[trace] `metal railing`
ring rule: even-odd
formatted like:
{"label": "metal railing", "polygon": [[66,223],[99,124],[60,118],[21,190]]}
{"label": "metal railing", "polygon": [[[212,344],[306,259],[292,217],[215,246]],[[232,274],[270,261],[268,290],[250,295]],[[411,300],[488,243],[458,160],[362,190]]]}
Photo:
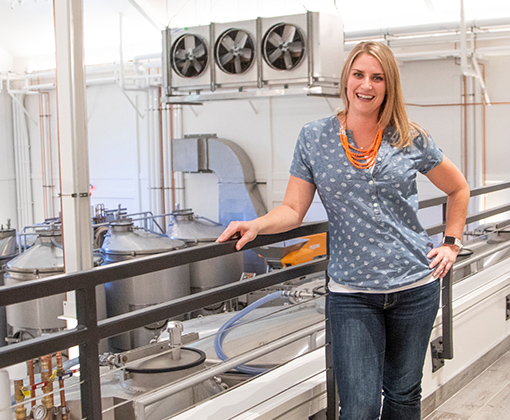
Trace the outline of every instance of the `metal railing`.
{"label": "metal railing", "polygon": [[[99,378],[99,344],[100,340],[145,326],[162,320],[169,319],[264,288],[303,276],[326,270],[328,262],[327,257],[284,269],[274,271],[249,279],[219,287],[103,320],[97,320],[96,295],[96,286],[110,282],[224,255],[235,252],[235,240],[220,244],[214,243],[155,255],[107,265],[81,272],[28,281],[10,286],[0,287],[0,300],[2,307],[72,291],[76,291],[76,300],[78,327],[0,348],[0,368],[9,366],[75,346],[80,346],[80,373],[82,418],[101,420],[101,392]],[[261,235],[244,247],[245,250],[298,237],[327,232],[327,222],[320,222],[302,226],[284,233],[272,235]]]}
{"label": "metal railing", "polygon": [[[0,305],[6,306],[76,290],[76,298],[78,327],[0,348],[0,368],[9,366],[75,346],[80,347],[80,373],[82,418],[101,420],[101,392],[99,378],[99,344],[100,340],[145,326],[166,319],[170,319],[205,307],[296,278],[326,270],[330,255],[324,258],[260,275],[253,278],[219,287],[103,320],[97,320],[96,295],[96,286],[123,279],[236,252],[234,240],[220,244],[216,243],[174,251],[107,265],[81,272],[28,281],[16,285],[0,287]],[[261,235],[246,245],[245,250],[308,235],[327,232],[327,222],[319,222],[305,225],[287,232],[273,235]],[[448,275],[443,281],[442,300],[443,338],[444,346],[440,356],[446,359],[453,358],[453,347],[451,297],[451,279]],[[331,345],[326,345],[326,358],[328,399],[327,418],[333,420],[338,418],[338,402],[332,368]],[[444,232],[444,219],[446,212],[446,196],[420,202],[420,209],[441,205],[443,209],[443,223],[429,227],[426,231],[431,235]],[[509,210],[510,205],[504,205],[468,216],[469,224]],[[471,193],[472,197],[510,188],[510,182],[494,186],[474,189]],[[330,344],[328,319],[326,313],[326,342]]]}
{"label": "metal railing", "polygon": [[[453,324],[452,301],[452,287],[453,285],[452,276],[453,267],[442,280],[441,295],[442,325],[441,345],[434,356],[439,360],[449,360],[453,359]],[[442,223],[431,226],[426,229],[429,235],[434,235],[440,233],[444,233],[446,220],[446,208],[447,196],[442,196],[435,198],[421,201],[419,204],[419,209],[423,209],[438,206],[442,206]],[[466,221],[466,225],[509,211],[510,211],[510,204],[505,204],[487,210],[468,215]],[[508,189],[510,189],[510,182],[505,182],[493,186],[476,188],[471,190],[470,196],[471,198]]]}

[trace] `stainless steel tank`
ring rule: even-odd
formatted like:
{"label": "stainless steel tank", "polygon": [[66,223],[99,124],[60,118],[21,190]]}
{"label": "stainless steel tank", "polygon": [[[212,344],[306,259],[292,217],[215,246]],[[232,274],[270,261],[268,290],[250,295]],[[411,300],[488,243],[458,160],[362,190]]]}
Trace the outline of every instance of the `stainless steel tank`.
{"label": "stainless steel tank", "polygon": [[[107,317],[114,316],[186,296],[190,294],[190,277],[188,264],[139,276],[131,277],[106,284]],[[169,237],[144,230],[135,227],[131,219],[121,219],[111,225],[101,248],[105,264],[171,251],[186,246],[183,241],[170,239]],[[124,351],[147,344],[153,339],[158,336],[166,321],[110,338],[110,346],[113,351]]]}
{"label": "stainless steel tank", "polygon": [[[244,260],[243,253],[239,252],[190,264],[191,288],[191,292],[195,293],[215,287],[238,281],[239,281],[244,270]],[[183,209],[174,211],[166,233],[170,238],[184,241],[189,246],[199,246],[202,244],[214,242],[224,230],[224,226],[203,217],[195,215],[191,209]]]}
{"label": "stainless steel tank", "polygon": [[[16,238],[16,230],[10,227],[10,220],[8,219],[6,229],[3,224],[0,227],[0,286],[4,285],[4,280],[3,280],[5,264],[16,256],[17,247]],[[4,306],[0,306],[0,347],[6,344],[5,338],[7,337],[7,332],[6,311]]]}
{"label": "stainless steel tank", "polygon": [[6,229],[2,224],[0,230],[0,263],[2,266],[9,260],[16,256],[17,247],[16,240],[16,230],[11,228],[10,227],[10,221],[8,221]]}
{"label": "stainless steel tank", "polygon": [[[48,225],[36,230],[37,238],[30,248],[7,263],[4,278],[5,285],[15,285],[21,282],[40,279],[64,273],[64,264],[62,244],[62,231],[60,225]],[[7,322],[10,336],[14,341],[21,341],[25,338],[36,337],[46,333],[54,332],[66,328],[66,321],[58,318],[63,315],[63,303],[66,298],[65,293],[7,306],[6,311]],[[100,302],[104,301],[98,292],[98,318],[104,310],[100,307]],[[99,265],[102,260],[97,255],[94,260],[94,265]]]}

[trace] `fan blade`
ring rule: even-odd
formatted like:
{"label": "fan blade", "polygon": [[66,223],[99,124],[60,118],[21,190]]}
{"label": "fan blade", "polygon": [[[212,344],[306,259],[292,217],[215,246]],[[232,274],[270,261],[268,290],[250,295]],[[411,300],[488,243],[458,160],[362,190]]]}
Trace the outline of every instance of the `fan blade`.
{"label": "fan blade", "polygon": [[187,52],[185,50],[181,49],[175,51],[175,58],[181,60],[185,60],[187,56]]}
{"label": "fan blade", "polygon": [[193,65],[198,75],[199,74],[200,74],[202,70],[202,66],[200,62],[199,61],[194,59],[195,60],[192,60]]}
{"label": "fan blade", "polygon": [[202,57],[206,52],[204,45],[205,44],[200,43],[193,51],[193,55],[198,58]]}
{"label": "fan blade", "polygon": [[195,37],[192,35],[185,35],[184,38],[184,46],[187,51],[190,51],[195,48],[196,43],[195,42]]}
{"label": "fan blade", "polygon": [[190,61],[188,60],[187,59],[184,63],[183,67],[182,65],[181,73],[183,76],[187,76],[190,65]]}
{"label": "fan blade", "polygon": [[242,70],[240,58],[239,56],[236,56],[234,63],[235,69],[235,73],[238,74],[242,73]]}
{"label": "fan blade", "polygon": [[221,57],[220,60],[221,65],[224,66],[233,59],[234,56],[232,52],[229,51],[229,52]]}
{"label": "fan blade", "polygon": [[285,51],[284,54],[284,60],[286,69],[288,70],[292,69],[293,65],[291,56],[289,51]]}
{"label": "fan blade", "polygon": [[249,61],[252,59],[253,50],[249,48],[244,48],[239,50],[239,53],[244,60]]}
{"label": "fan blade", "polygon": [[235,38],[235,45],[239,48],[244,48],[245,45],[248,38],[248,34],[246,32],[242,31],[238,31],[238,32]]}
{"label": "fan blade", "polygon": [[293,41],[296,31],[296,27],[293,25],[287,24],[289,25],[285,25],[284,28],[282,36],[283,42],[285,42],[289,43]]}
{"label": "fan blade", "polygon": [[267,41],[276,47],[280,46],[283,42],[282,43],[282,39],[275,31],[271,32],[267,39]]}
{"label": "fan blade", "polygon": [[296,41],[289,44],[289,50],[293,53],[301,53],[303,50],[303,43],[300,41]]}
{"label": "fan blade", "polygon": [[230,34],[228,34],[224,36],[221,41],[221,45],[223,45],[226,49],[230,51],[231,50],[235,47],[235,41],[231,38]]}
{"label": "fan blade", "polygon": [[268,58],[270,62],[270,63],[274,63],[282,54],[282,50],[280,49],[276,49],[270,54]]}

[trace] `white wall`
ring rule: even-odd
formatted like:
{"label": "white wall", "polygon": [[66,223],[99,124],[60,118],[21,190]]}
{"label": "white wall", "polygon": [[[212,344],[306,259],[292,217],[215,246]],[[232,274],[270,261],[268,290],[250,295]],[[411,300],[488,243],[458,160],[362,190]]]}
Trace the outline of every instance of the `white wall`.
{"label": "white wall", "polygon": [[0,166],[0,191],[2,199],[0,201],[0,224],[6,225],[7,219],[11,219],[12,225],[15,226],[17,225],[15,170],[14,161],[14,151],[12,131],[13,131],[12,124],[11,99],[6,92],[2,91],[0,94],[0,149],[2,152],[2,163]]}
{"label": "white wall", "polygon": [[[332,114],[340,104],[341,100],[299,96],[208,102],[201,106],[183,106],[183,134],[217,133],[218,137],[234,141],[242,147],[251,159],[262,196],[268,209],[282,202],[295,142],[301,126],[307,122]],[[140,117],[117,85],[101,85],[87,88],[89,150],[91,183],[95,187],[92,204],[103,203],[110,209],[120,203],[131,212],[151,209],[150,194],[158,194],[147,189],[150,166],[147,141],[150,116],[147,94],[143,91],[126,93],[144,117]],[[453,59],[434,61],[405,62],[401,64],[403,90],[411,118],[424,126],[450,159],[460,167],[463,163],[461,157],[463,138],[462,79],[459,67]],[[492,182],[510,179],[505,150],[510,121],[506,116],[509,105],[495,104],[486,108],[487,182]],[[218,219],[218,195],[215,175],[189,174],[185,178],[186,198],[184,203],[198,214],[214,220]],[[0,205],[0,219],[15,218],[12,191],[12,155],[9,99],[4,92],[0,108],[0,127],[5,158],[11,166],[2,166],[2,192],[10,199]],[[510,81],[505,75],[510,61],[510,57],[491,57],[484,62],[489,94],[493,102],[506,102],[510,97]],[[32,147],[32,164],[36,220],[42,219],[39,144],[39,128],[29,121]],[[422,199],[440,194],[423,176],[419,178],[419,188]],[[39,119],[37,95],[27,98],[27,108],[35,119]],[[482,107],[477,105],[472,116],[479,130],[483,121]],[[325,216],[316,202],[308,220],[318,220]],[[56,146],[56,109],[52,92],[52,110],[53,140]],[[433,215],[424,215],[427,224],[435,223]],[[497,202],[508,202],[510,197],[498,197]]]}

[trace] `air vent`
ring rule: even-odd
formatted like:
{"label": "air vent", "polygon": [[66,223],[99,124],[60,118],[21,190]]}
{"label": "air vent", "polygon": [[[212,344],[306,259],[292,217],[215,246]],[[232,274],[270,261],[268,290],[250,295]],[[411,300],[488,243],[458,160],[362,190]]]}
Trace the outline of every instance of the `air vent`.
{"label": "air vent", "polygon": [[200,36],[192,34],[185,34],[176,39],[171,48],[171,65],[174,71],[180,76],[186,78],[192,78],[202,75],[207,67],[208,61],[208,54],[205,40]]}
{"label": "air vent", "polygon": [[255,60],[255,44],[251,35],[247,31],[240,29],[232,28],[223,32],[217,39],[215,47],[215,59],[218,66],[222,71],[228,74],[242,74],[247,72],[250,68]]}
{"label": "air vent", "polygon": [[263,57],[268,66],[276,70],[282,70],[287,71],[295,69],[303,60],[305,53],[305,39],[301,30],[295,25],[288,23],[278,23],[270,28],[264,36],[262,43],[262,49]]}

